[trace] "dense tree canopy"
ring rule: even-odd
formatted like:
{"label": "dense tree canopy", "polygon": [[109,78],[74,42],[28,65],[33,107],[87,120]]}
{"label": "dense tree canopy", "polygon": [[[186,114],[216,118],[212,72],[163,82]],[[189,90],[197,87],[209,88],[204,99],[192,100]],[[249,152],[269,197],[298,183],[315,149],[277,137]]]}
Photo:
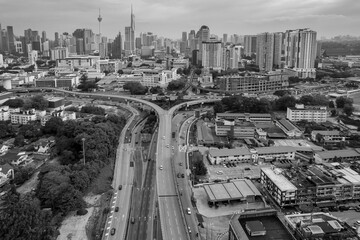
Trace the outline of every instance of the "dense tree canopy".
{"label": "dense tree canopy", "polygon": [[168,90],[173,91],[180,90],[184,88],[185,86],[186,81],[179,79],[181,80],[174,80],[169,83],[167,87]]}
{"label": "dense tree canopy", "polygon": [[99,115],[105,115],[105,109],[100,107],[98,107],[91,105],[86,105],[81,108],[81,112],[84,113]]}
{"label": "dense tree canopy", "polygon": [[354,101],[350,98],[345,97],[341,96],[341,97],[336,98],[336,102],[335,100],[337,108],[345,108],[343,107],[347,104],[351,106],[352,106],[353,102]]}
{"label": "dense tree canopy", "polygon": [[3,105],[7,105],[8,106],[11,108],[19,108],[23,107],[24,103],[23,99],[17,98],[13,99],[10,99],[3,103]]}
{"label": "dense tree canopy", "polygon": [[148,90],[146,86],[145,88],[140,82],[133,81],[129,81],[124,84],[123,89],[126,90],[131,91],[129,92],[133,95],[141,95],[145,94]]}

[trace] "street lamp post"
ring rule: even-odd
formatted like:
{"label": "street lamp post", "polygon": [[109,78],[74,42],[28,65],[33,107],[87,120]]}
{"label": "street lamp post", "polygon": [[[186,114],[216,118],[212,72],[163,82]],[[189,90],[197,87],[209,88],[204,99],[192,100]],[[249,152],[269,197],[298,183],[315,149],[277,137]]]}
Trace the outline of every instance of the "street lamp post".
{"label": "street lamp post", "polygon": [[85,160],[85,138],[80,139],[82,140],[83,146],[83,163],[85,166],[86,161]]}

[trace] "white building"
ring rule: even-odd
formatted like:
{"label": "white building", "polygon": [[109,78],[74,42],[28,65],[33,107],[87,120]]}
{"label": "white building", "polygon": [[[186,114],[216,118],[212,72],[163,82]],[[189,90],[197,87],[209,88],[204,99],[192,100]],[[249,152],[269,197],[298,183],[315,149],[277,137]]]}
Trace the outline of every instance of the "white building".
{"label": "white building", "polygon": [[51,53],[51,60],[65,59],[65,58],[69,57],[69,53],[68,48],[64,47],[57,47],[54,49],[52,49],[50,53]]}
{"label": "white building", "polygon": [[8,121],[10,118],[9,106],[0,106],[0,121]]}
{"label": "white building", "polygon": [[28,54],[29,64],[31,65],[35,65],[37,60],[38,60],[38,51],[34,50],[30,51]]}
{"label": "white building", "polygon": [[297,191],[297,187],[288,180],[282,173],[281,169],[261,168],[260,179],[261,177],[261,185],[271,193],[271,195],[276,202],[281,206],[291,203],[295,203],[297,199],[296,193]]}
{"label": "white building", "polygon": [[36,119],[36,114],[34,110],[32,109],[33,110],[29,110],[17,112],[11,113],[11,123],[14,124],[22,124],[24,125],[31,121],[35,121]]}
{"label": "white building", "polygon": [[64,121],[71,120],[75,120],[76,118],[76,113],[74,112],[69,111],[65,111],[61,110],[62,111],[56,111],[50,114],[51,115],[46,115],[41,118],[41,125],[44,126],[45,126],[46,122],[52,118],[55,117],[61,118]]}
{"label": "white building", "polygon": [[287,108],[287,118],[292,121],[296,122],[302,120],[306,120],[310,122],[316,122],[318,123],[327,121],[327,114],[328,116],[327,107],[325,106],[305,106],[302,104],[296,104],[296,106],[295,107]]}

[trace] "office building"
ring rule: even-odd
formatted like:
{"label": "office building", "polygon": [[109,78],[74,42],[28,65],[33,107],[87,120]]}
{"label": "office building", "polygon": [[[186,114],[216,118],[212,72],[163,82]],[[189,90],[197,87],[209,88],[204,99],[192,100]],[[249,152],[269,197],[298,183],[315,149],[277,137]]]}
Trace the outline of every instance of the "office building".
{"label": "office building", "polygon": [[256,53],[256,48],[257,36],[255,35],[245,35],[244,38],[244,55],[247,56],[251,56]]}
{"label": "office building", "polygon": [[28,53],[29,63],[31,65],[35,65],[35,64],[38,59],[38,51],[34,50],[33,50]]}
{"label": "office building", "polygon": [[7,31],[8,41],[9,51],[10,53],[14,53],[16,52],[15,45],[15,38],[13,30],[13,27],[11,26],[7,26]]}
{"label": "office building", "polygon": [[122,39],[120,31],[117,36],[115,38],[112,44],[112,58],[121,59],[122,57]]}
{"label": "office building", "polygon": [[199,51],[199,56],[198,63],[201,63],[202,59],[202,54],[203,48],[202,46],[203,42],[206,42],[210,40],[210,30],[208,26],[203,25],[199,30],[196,35],[196,40],[198,41],[195,41],[196,49],[200,50]]}
{"label": "office building", "polygon": [[298,77],[303,78],[315,78],[316,73],[315,68],[315,61],[317,48],[316,46],[317,42],[316,40],[317,32],[307,29],[299,29],[297,30],[287,30],[285,33],[284,47],[285,53],[285,67],[292,68],[297,71]]}
{"label": "office building", "polygon": [[210,39],[209,41],[202,41],[202,64],[204,68],[214,69],[218,70],[222,69],[221,63],[223,50],[222,52],[222,45],[221,41],[218,41],[214,39]]}
{"label": "office building", "polygon": [[304,106],[304,104],[296,104],[295,107],[288,107],[287,110],[287,117],[289,120],[297,122],[298,121],[305,120],[311,122],[318,122],[316,123],[326,122],[327,120],[328,111],[326,106]]}
{"label": "office building", "polygon": [[[59,33],[57,32],[55,32],[55,39],[54,43],[55,47],[59,46]],[[83,38],[79,36],[75,36],[73,33],[74,36],[78,38],[78,37],[81,38]]]}
{"label": "office building", "polygon": [[223,33],[225,34],[223,34],[222,43],[225,45],[228,41],[228,34]]}
{"label": "office building", "polygon": [[46,35],[46,31],[42,31],[41,43],[45,43],[43,42],[47,41]]}

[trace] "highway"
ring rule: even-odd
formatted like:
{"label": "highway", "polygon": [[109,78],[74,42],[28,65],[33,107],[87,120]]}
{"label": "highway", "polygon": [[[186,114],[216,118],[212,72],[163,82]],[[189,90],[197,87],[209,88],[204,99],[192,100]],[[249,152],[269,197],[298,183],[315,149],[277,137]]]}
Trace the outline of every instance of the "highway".
{"label": "highway", "polygon": [[[127,143],[125,139],[126,134],[127,130],[134,124],[134,120],[139,115],[137,111],[129,106],[129,108],[133,113],[133,114],[123,129],[119,141],[119,145],[117,149],[116,159],[115,164],[113,181],[112,186],[115,192],[111,200],[110,211],[103,235],[103,239],[122,239],[125,234],[126,229],[126,225],[129,209],[130,199],[130,195],[132,188],[132,183],[131,179],[133,178],[133,168],[130,168],[130,160],[132,153],[131,148],[133,147],[131,143]],[[111,236],[111,229],[115,228],[115,234]],[[117,206],[119,208],[118,212],[114,211]],[[118,187],[121,186],[121,189]]]}
{"label": "highway", "polygon": [[[143,159],[141,152],[142,151],[140,134],[137,134],[137,140],[136,138],[137,145],[134,160],[135,169],[134,184],[131,203],[130,223],[128,227],[127,240],[138,240],[152,239],[153,217],[155,201],[155,181],[156,163],[154,160],[148,161],[148,159]],[[155,159],[156,145],[156,138],[157,134],[155,134],[150,145],[148,157],[151,159]],[[136,132],[140,132],[141,125]],[[145,172],[145,176],[143,177],[144,173]]]}
{"label": "highway", "polygon": [[[173,107],[167,111],[155,104],[142,99],[132,97],[99,93],[88,93],[76,92],[53,88],[38,88],[41,89],[50,89],[54,91],[94,98],[100,97],[112,100],[124,100],[138,102],[147,105],[157,112],[159,120],[159,125],[156,155],[156,190],[158,194],[158,199],[162,236],[164,240],[184,240],[189,238],[186,224],[183,217],[185,209],[181,209],[175,182],[176,175],[173,164],[171,160],[171,148],[167,148],[166,145],[171,145],[171,123],[174,112],[183,107],[199,104],[219,101],[222,99],[201,99],[189,102],[182,103]],[[126,219],[129,209],[129,198],[131,191],[133,170],[127,171],[123,169],[129,169],[130,157],[130,152],[122,149],[131,148],[129,142],[118,149],[117,156],[123,156],[117,159],[114,172],[116,172],[116,181],[114,178],[114,189],[116,189],[121,182],[124,186],[121,193],[115,193],[115,198],[112,202],[112,212],[114,207],[121,204],[122,210],[115,214],[109,228],[107,223],[104,233],[104,239],[108,239],[109,235],[108,233],[112,227],[116,228],[116,233],[112,239],[116,239],[123,240],[124,236],[126,224]],[[120,144],[124,142],[124,139],[121,139]],[[122,175],[121,171],[126,171]],[[162,165],[162,170],[159,169]]]}

